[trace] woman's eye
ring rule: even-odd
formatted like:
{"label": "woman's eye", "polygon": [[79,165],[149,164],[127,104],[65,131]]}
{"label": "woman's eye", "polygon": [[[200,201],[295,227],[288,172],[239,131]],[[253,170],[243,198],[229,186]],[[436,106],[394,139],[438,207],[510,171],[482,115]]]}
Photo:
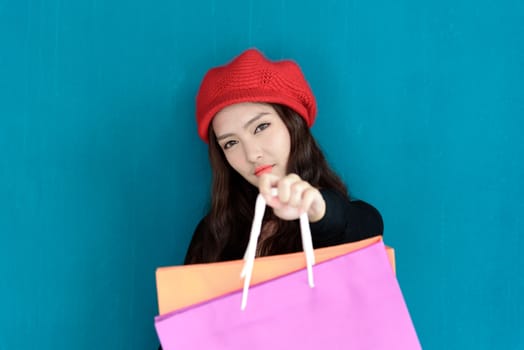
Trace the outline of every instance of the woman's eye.
{"label": "woman's eye", "polygon": [[256,129],[255,130],[255,134],[266,129],[268,126],[269,128],[270,123],[263,123],[259,125],[258,125]]}
{"label": "woman's eye", "polygon": [[223,145],[223,149],[226,150],[232,147],[233,146],[238,142],[232,140],[227,142]]}

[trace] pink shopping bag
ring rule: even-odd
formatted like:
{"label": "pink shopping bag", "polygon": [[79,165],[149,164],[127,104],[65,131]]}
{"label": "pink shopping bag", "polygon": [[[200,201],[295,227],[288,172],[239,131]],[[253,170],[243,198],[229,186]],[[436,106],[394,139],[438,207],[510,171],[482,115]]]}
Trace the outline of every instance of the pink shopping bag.
{"label": "pink shopping bag", "polygon": [[246,310],[240,311],[242,290],[176,311],[156,317],[155,326],[164,350],[205,349],[255,350],[260,349],[397,349],[408,350],[421,348],[400,288],[391,267],[383,242],[379,241],[369,246],[318,264],[314,266],[315,288],[309,288],[307,273],[304,269],[250,287],[250,301]]}

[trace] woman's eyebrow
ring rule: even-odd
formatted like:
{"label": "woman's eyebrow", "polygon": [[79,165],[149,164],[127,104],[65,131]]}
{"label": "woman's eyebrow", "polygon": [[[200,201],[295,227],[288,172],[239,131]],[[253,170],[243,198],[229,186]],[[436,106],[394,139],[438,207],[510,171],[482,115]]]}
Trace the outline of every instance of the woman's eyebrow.
{"label": "woman's eyebrow", "polygon": [[[247,129],[251,124],[255,122],[259,119],[266,115],[271,114],[268,112],[260,112],[251,119],[246,122],[243,127],[245,129]],[[227,133],[216,137],[217,141],[220,141],[226,138],[235,135],[232,133]]]}
{"label": "woman's eyebrow", "polygon": [[254,117],[245,123],[244,127],[242,128],[246,129],[253,123],[262,117],[271,113],[266,112],[260,112]]}

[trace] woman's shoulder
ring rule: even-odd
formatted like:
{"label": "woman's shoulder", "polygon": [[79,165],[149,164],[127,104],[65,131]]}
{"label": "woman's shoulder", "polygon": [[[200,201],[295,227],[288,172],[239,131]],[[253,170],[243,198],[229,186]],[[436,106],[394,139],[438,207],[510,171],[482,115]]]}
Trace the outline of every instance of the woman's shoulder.
{"label": "woman's shoulder", "polygon": [[209,219],[209,215],[205,215],[199,222],[196,227],[194,231],[185,256],[184,263],[186,264],[199,262],[199,259],[202,259],[202,256],[205,243],[204,243],[207,232],[209,229],[209,225],[208,223]]}
{"label": "woman's shoulder", "polygon": [[197,225],[195,229],[195,233],[200,231],[209,225],[209,213],[205,215],[200,219],[200,220]]}

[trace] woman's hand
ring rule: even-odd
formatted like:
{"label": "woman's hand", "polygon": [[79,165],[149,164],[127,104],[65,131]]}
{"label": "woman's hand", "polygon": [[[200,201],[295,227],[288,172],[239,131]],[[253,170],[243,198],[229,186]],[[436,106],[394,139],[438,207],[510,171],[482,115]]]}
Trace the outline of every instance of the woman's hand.
{"label": "woman's hand", "polygon": [[[307,213],[310,222],[315,222],[320,220],[324,217],[326,209],[326,204],[319,190],[308,183],[295,174],[290,174],[282,178],[272,174],[269,173],[260,175],[258,186],[260,192],[264,197],[268,205],[273,208],[275,215],[284,220],[297,220],[302,213]],[[278,196],[273,196],[271,192],[272,188],[278,188]]]}

